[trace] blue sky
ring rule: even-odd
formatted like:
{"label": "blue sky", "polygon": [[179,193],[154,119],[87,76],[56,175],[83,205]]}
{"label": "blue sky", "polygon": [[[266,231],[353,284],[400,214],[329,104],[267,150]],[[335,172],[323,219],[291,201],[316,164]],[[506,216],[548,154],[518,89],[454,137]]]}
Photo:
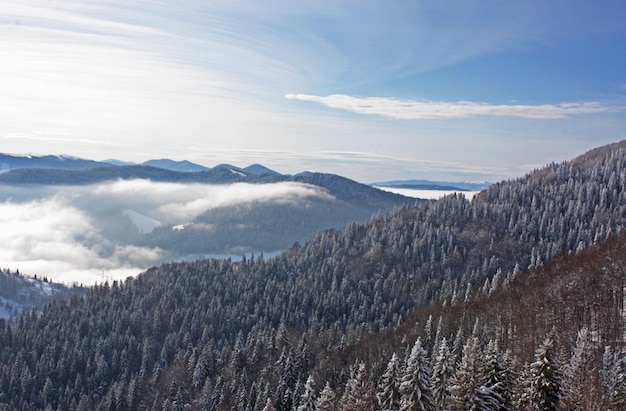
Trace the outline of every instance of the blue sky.
{"label": "blue sky", "polygon": [[0,153],[66,154],[101,160],[111,158],[140,162],[154,158],[185,159],[209,166],[225,162],[241,166],[259,162],[286,174],[307,170],[337,173],[366,183],[392,179],[477,180],[495,181],[520,176],[551,161],[566,160],[596,146],[626,139],[626,3],[622,1],[396,1],[238,1],[5,0],[0,5]]}

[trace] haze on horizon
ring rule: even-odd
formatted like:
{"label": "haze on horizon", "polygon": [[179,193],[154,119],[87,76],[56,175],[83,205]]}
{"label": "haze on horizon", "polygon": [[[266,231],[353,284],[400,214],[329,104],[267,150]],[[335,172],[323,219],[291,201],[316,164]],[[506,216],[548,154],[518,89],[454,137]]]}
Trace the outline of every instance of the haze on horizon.
{"label": "haze on horizon", "polygon": [[219,163],[246,164],[260,163],[285,174],[306,170],[336,173],[363,182],[418,178],[453,181],[481,180],[494,181],[516,177],[552,161],[565,160],[594,147],[626,138],[626,50],[626,3],[616,0],[595,4],[580,0],[506,2],[494,1],[386,2],[353,0],[340,2],[236,1],[191,2],[96,0],[90,1],[11,0],[0,3],[0,152],[73,155],[98,160],[113,158],[138,162],[156,158],[184,159],[211,167]]}

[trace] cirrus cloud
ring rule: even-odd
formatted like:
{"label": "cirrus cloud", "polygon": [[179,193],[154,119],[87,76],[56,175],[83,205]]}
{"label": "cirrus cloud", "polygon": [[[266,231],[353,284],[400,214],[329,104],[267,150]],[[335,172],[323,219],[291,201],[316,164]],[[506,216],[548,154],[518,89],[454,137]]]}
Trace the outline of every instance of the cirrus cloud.
{"label": "cirrus cloud", "polygon": [[360,114],[377,115],[400,119],[445,119],[464,118],[478,116],[499,116],[518,117],[532,119],[559,119],[574,115],[606,112],[623,111],[625,107],[611,107],[598,102],[571,102],[555,104],[528,105],[518,104],[506,105],[467,101],[446,102],[440,101],[398,99],[390,97],[357,97],[339,94],[320,96],[301,94],[287,94],[284,98],[296,100],[319,103],[331,108],[340,109]]}

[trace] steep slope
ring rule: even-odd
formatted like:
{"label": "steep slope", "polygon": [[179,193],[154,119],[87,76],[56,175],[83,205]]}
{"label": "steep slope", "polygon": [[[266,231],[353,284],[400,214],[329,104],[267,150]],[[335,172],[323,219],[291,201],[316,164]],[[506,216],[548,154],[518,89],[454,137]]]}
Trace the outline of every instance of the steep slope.
{"label": "steep slope", "polygon": [[8,320],[16,320],[22,313],[33,309],[37,310],[41,310],[48,304],[55,300],[68,299],[75,295],[82,295],[86,293],[86,288],[78,286],[70,286],[49,282],[47,278],[27,277],[22,275],[18,272],[12,272],[7,269],[0,271],[0,318]]}
{"label": "steep slope", "polygon": [[[626,157],[623,150],[611,151],[583,170],[567,162],[555,164],[517,180],[495,184],[471,202],[459,195],[400,209],[363,223],[321,233],[311,241],[271,260],[249,259],[239,262],[210,260],[164,265],[126,282],[94,287],[86,298],[49,306],[41,316],[24,315],[15,329],[0,334],[0,401],[15,409],[55,407],[79,408],[152,409],[179,405],[194,409],[262,409],[268,397],[278,410],[294,410],[308,376],[314,374],[320,383],[327,380],[337,392],[362,368],[353,366],[353,359],[367,360],[371,371],[370,381],[378,381],[386,360],[375,345],[357,344],[403,324],[395,337],[416,335],[405,320],[418,309],[458,310],[443,330],[449,336],[475,322],[467,307],[479,312],[480,294],[531,290],[530,284],[538,285],[550,272],[530,277],[519,274],[528,267],[538,269],[564,256],[584,255],[584,249],[619,234],[626,223]],[[533,322],[530,310],[527,325],[516,327],[519,312],[508,296],[500,304],[513,306],[492,315],[499,327],[481,329],[490,319],[481,319],[469,337],[460,338],[454,354],[460,359],[464,344],[478,356],[494,333],[522,354],[536,348],[534,338],[519,332],[543,332],[551,323],[588,322],[599,343],[613,343],[624,326],[613,327],[620,301],[606,297],[619,294],[619,271],[608,294],[598,292],[596,311],[577,311],[576,294],[563,291],[569,280],[548,285],[544,295],[556,301],[550,305],[528,298],[520,308],[534,308],[548,315]],[[560,346],[573,344],[569,330]],[[592,322],[604,318],[602,329]],[[612,312],[613,317],[602,317],[604,311]],[[404,348],[413,341],[400,342]],[[457,403],[454,409],[467,409]]]}

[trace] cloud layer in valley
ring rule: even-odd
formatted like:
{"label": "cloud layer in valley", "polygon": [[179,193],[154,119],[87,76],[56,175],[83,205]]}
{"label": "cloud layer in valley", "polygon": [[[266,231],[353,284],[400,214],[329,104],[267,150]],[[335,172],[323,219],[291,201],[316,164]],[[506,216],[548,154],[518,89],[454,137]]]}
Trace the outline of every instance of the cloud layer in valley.
{"label": "cloud layer in valley", "polygon": [[132,243],[140,234],[141,227],[130,228],[132,217],[141,216],[164,225],[173,226],[187,223],[203,212],[212,208],[251,202],[292,202],[300,199],[320,196],[329,198],[329,194],[317,187],[297,183],[209,185],[193,184],[159,183],[143,180],[122,180],[89,186],[25,188],[0,186],[0,242],[4,245],[0,250],[0,266],[19,270],[27,274],[46,276],[58,282],[91,284],[113,278],[126,278],[173,257],[161,249],[137,246]]}

